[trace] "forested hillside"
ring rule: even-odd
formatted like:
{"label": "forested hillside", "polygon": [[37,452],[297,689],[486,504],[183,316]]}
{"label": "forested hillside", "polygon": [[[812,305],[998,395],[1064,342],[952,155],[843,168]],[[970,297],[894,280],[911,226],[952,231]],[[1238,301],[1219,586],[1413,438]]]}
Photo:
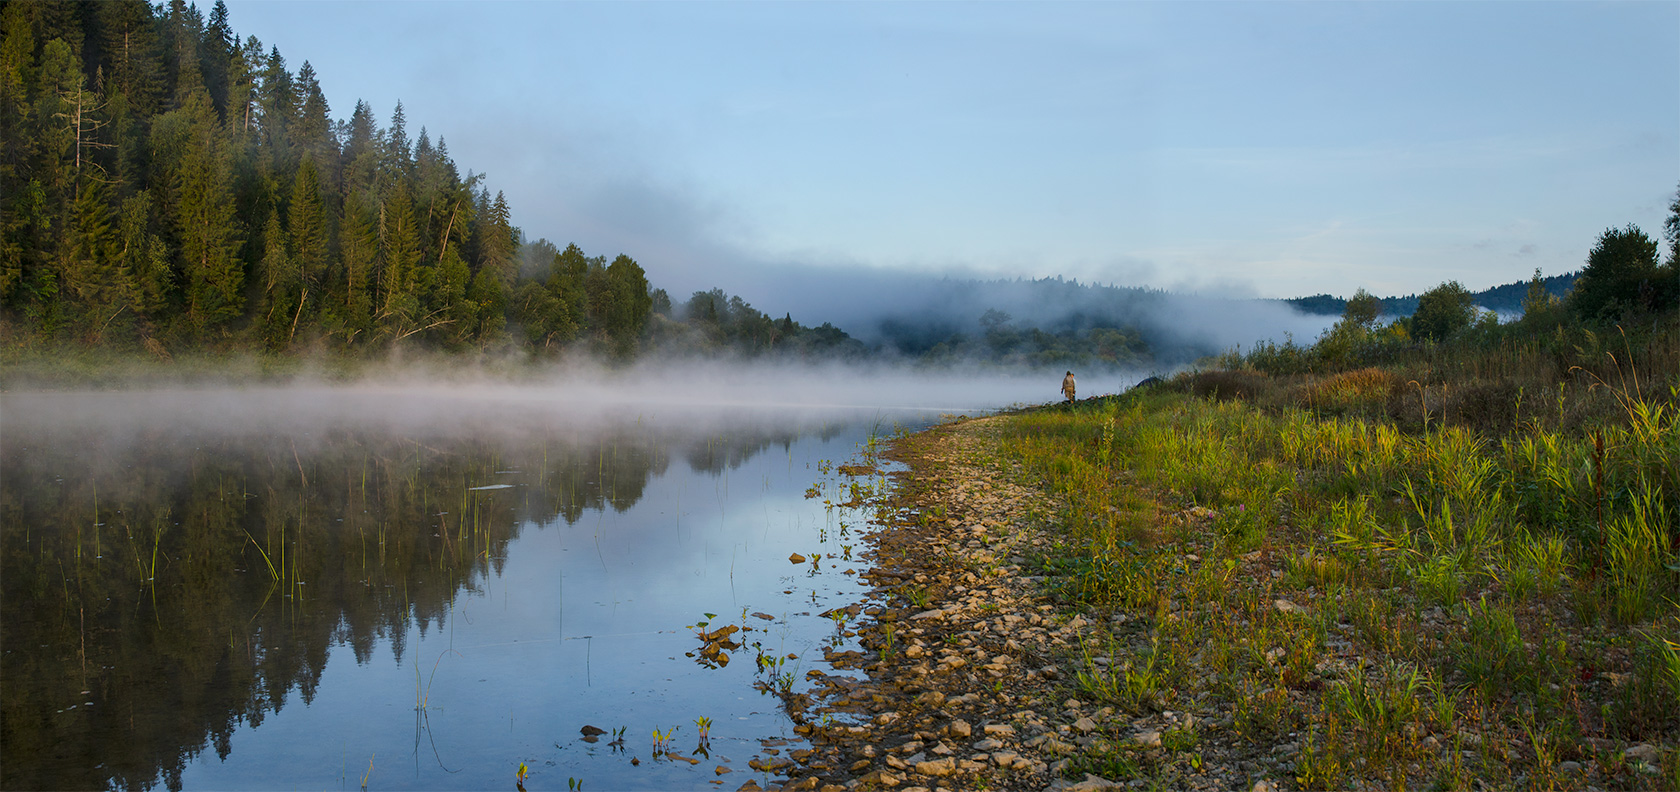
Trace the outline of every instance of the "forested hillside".
{"label": "forested hillside", "polygon": [[806,331],[788,316],[763,338],[717,331],[716,313],[691,328],[671,317],[670,301],[631,256],[587,256],[574,245],[562,250],[544,240],[528,245],[510,222],[510,206],[481,173],[461,172],[441,135],[413,134],[399,102],[382,126],[371,107],[359,101],[346,120],[335,120],[309,62],[292,71],[279,49],[236,35],[221,0],[207,15],[181,0],[156,8],[142,0],[100,2],[9,2],[0,20],[0,341],[148,350],[163,357],[173,350],[378,350],[399,342],[449,350],[491,346],[524,347],[540,353],[576,345],[620,356],[632,354],[652,335],[716,349],[827,349],[851,340],[836,328],[817,328],[803,344],[787,345]]}

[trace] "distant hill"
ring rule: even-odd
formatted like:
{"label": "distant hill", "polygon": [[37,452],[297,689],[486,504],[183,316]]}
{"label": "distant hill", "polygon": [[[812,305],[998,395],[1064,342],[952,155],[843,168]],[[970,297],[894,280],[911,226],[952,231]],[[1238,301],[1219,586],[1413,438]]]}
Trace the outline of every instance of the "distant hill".
{"label": "distant hill", "polygon": [[848,318],[845,328],[869,345],[898,356],[926,360],[969,359],[1043,366],[1141,366],[1178,364],[1264,340],[1315,337],[1331,324],[1324,316],[1307,316],[1280,301],[1181,294],[1152,289],[1083,283],[1058,277],[1033,280],[991,280],[931,279],[901,281],[875,301],[872,315]]}
{"label": "distant hill", "polygon": [[[1530,284],[1526,280],[1504,284],[1473,293],[1476,305],[1500,313],[1520,313]],[[1344,312],[1347,299],[1326,294],[1280,300],[1306,315],[1339,316]],[[1381,298],[1383,315],[1394,317],[1409,316],[1417,310],[1418,294],[1410,294],[1400,297]],[[1543,282],[1547,291],[1559,298],[1564,297],[1573,286],[1579,271],[1544,278]]]}

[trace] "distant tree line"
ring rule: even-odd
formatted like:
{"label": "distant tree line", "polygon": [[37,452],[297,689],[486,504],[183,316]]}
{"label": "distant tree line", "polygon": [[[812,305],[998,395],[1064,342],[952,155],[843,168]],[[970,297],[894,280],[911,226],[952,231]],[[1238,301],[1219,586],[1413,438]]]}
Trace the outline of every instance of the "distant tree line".
{"label": "distant tree line", "polygon": [[[1475,305],[1503,314],[1520,313],[1532,281],[1516,281],[1470,293]],[[1282,301],[1305,313],[1328,316],[1341,316],[1347,308],[1349,300],[1328,293],[1288,299]],[[1379,315],[1393,317],[1410,316],[1417,310],[1420,296],[1416,293],[1393,297],[1373,297],[1377,303]],[[1547,292],[1560,299],[1568,294],[1578,276],[1577,272],[1542,277],[1542,286]]]}
{"label": "distant tree line", "polygon": [[[1663,228],[1668,243],[1666,263],[1659,243],[1634,224],[1601,232],[1580,271],[1569,276],[1569,288],[1558,294],[1559,277],[1546,278],[1537,269],[1523,291],[1519,320],[1502,324],[1483,296],[1489,293],[1472,293],[1457,281],[1448,281],[1415,297],[1414,310],[1383,325],[1389,303],[1361,289],[1345,302],[1341,320],[1312,345],[1261,343],[1245,355],[1226,355],[1222,363],[1229,368],[1247,367],[1274,373],[1327,372],[1390,362],[1424,348],[1449,345],[1464,350],[1488,349],[1509,341],[1535,342],[1547,347],[1563,373],[1585,360],[1595,365],[1614,329],[1628,348],[1667,349],[1680,325],[1680,192],[1678,188]],[[1516,291],[1509,286],[1490,290],[1505,295]]]}

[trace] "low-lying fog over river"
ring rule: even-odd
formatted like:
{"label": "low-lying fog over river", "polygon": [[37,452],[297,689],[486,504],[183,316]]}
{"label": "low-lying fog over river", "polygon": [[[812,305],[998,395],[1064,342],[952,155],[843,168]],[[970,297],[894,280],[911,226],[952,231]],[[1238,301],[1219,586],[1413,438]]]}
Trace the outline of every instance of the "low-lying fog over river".
{"label": "low-lying fog over river", "polygon": [[[843,478],[831,471],[871,439],[961,413],[1056,399],[1060,372],[1015,380],[762,371],[715,378],[696,371],[608,375],[546,384],[403,384],[0,394],[1,749],[6,789],[510,788],[523,762],[529,789],[563,789],[575,778],[595,789],[713,788],[768,776],[747,767],[771,739],[798,740],[777,699],[754,686],[796,685],[845,632],[819,613],[857,601],[866,515],[841,505],[852,482],[878,486],[881,477]],[[704,656],[696,631],[738,626],[722,656]],[[1086,390],[1123,390],[1136,376]],[[579,732],[586,724],[607,731],[589,742]]]}

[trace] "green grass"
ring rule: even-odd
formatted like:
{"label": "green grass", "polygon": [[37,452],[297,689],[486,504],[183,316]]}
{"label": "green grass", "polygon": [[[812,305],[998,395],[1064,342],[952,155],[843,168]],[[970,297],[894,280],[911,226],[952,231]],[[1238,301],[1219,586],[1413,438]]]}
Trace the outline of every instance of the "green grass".
{"label": "green grass", "polygon": [[[1411,422],[1344,409],[1385,377],[1366,372],[1357,377],[1301,378],[1280,386],[1259,373],[1230,379],[1198,396],[1197,375],[1182,376],[1170,387],[1072,408],[1010,416],[1000,435],[1000,451],[1064,500],[1060,541],[1040,565],[1068,606],[1139,615],[1105,652],[1114,663],[1096,664],[1089,646],[1075,683],[1083,693],[1130,711],[1213,706],[1230,714],[1234,731],[1261,746],[1296,736],[1295,781],[1309,788],[1336,788],[1362,780],[1387,786],[1464,787],[1476,778],[1491,784],[1559,785],[1557,762],[1593,760],[1586,737],[1673,746],[1680,734],[1680,446],[1674,395],[1630,386],[1592,391],[1620,411],[1589,427],[1537,421],[1494,432],[1438,414]],[[1290,404],[1276,389],[1337,395],[1339,411]],[[1466,729],[1507,748],[1452,747]],[[1521,395],[1528,410],[1579,408],[1547,403],[1543,389]],[[1653,779],[1613,767],[1610,774],[1636,785]],[[1565,389],[1555,402],[1582,396]]]}

